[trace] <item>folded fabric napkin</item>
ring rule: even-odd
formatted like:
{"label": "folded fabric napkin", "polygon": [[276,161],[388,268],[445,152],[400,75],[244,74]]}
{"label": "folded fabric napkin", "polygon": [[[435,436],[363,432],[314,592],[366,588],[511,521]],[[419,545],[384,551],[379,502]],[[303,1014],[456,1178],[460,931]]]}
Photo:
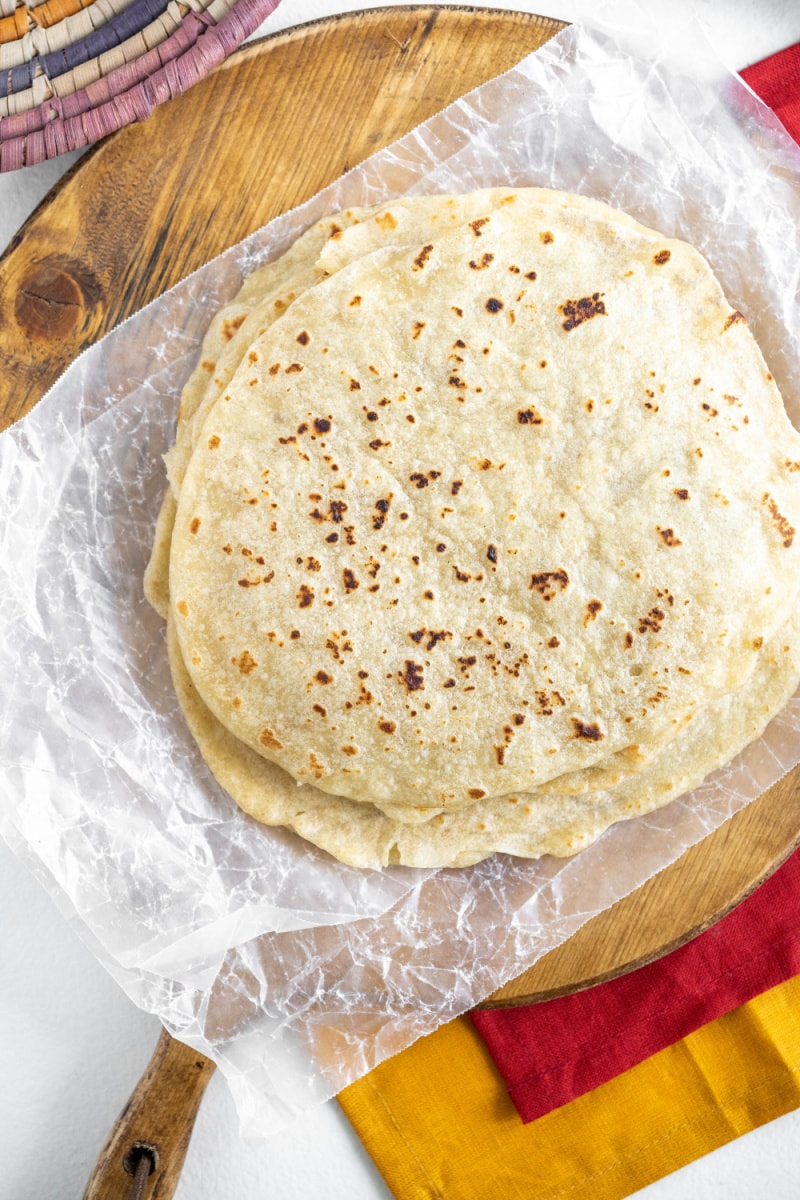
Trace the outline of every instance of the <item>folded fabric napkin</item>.
{"label": "folded fabric napkin", "polygon": [[800,142],[800,42],[740,71],[744,80],[775,113],[795,140]]}
{"label": "folded fabric napkin", "polygon": [[697,1158],[800,1105],[800,977],[795,977],[704,1027],[587,1094],[529,1124],[523,1124],[476,1029],[467,1017],[459,1018],[384,1063],[339,1095],[340,1103],[397,1200],[609,1200],[619,1200]]}
{"label": "folded fabric napkin", "polygon": [[800,972],[800,852],[796,852],[768,881],[712,928],[664,958],[618,978],[572,995],[533,1005],[471,1014],[506,1084],[523,1121],[531,1121],[602,1084],[703,1025]]}

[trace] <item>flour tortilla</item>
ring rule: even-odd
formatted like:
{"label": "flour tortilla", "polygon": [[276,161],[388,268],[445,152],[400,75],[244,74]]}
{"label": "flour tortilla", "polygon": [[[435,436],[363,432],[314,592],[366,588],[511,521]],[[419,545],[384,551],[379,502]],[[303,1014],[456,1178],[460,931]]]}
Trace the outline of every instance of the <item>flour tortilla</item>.
{"label": "flour tortilla", "polygon": [[[170,592],[184,659],[203,700],[240,742],[332,795],[391,805],[448,808],[542,784],[641,747],[657,747],[718,698],[741,687],[756,668],[763,645],[788,617],[798,593],[798,443],[771,378],[740,314],[733,312],[698,253],[626,221],[606,219],[593,204],[542,205],[534,193],[509,193],[478,227],[471,221],[414,250],[373,250],[299,298],[249,355],[207,417],[181,489],[171,560]],[[351,548],[326,539],[351,526]],[[377,502],[388,503],[388,520],[375,529]]]}
{"label": "flour tortilla", "polygon": [[[254,336],[261,336],[272,323],[284,316],[293,301],[316,282],[385,243],[422,241],[455,221],[478,218],[486,211],[507,203],[507,191],[499,190],[443,200],[438,196],[399,200],[388,205],[346,210],[315,224],[281,258],[248,276],[239,294],[216,316],[204,340],[197,367],[183,392],[174,447],[166,455],[170,483],[158,519],[152,552],[145,576],[145,592],[156,610],[166,619],[169,603],[169,557],[177,500],[185,469],[208,414],[249,349]],[[643,765],[657,747],[631,746],[610,756],[607,763],[569,772],[544,785],[542,791],[560,795],[580,794],[597,787],[611,786]],[[631,217],[581,197],[572,197],[570,202],[591,212],[601,211],[608,220],[640,229]],[[536,194],[540,204],[563,205],[563,193],[539,189]]]}

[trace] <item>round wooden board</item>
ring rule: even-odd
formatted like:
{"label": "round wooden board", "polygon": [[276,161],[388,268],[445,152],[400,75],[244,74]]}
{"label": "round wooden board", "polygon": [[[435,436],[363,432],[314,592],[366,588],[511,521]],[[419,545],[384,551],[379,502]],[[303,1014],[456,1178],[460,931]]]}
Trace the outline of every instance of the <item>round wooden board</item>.
{"label": "round wooden board", "polygon": [[[561,27],[558,22],[520,13],[426,6],[380,9],[316,22],[248,46],[179,99],[157,109],[147,123],[126,127],[85,156],[33,214],[0,260],[0,428],[23,416],[81,350],[204,262],[282,212],[304,201],[355,163],[399,137],[457,97],[539,47]],[[800,842],[799,778],[796,771],[644,887],[585,925],[573,938],[493,996],[487,1004],[517,1004],[575,991],[652,960],[707,928],[764,880]]]}

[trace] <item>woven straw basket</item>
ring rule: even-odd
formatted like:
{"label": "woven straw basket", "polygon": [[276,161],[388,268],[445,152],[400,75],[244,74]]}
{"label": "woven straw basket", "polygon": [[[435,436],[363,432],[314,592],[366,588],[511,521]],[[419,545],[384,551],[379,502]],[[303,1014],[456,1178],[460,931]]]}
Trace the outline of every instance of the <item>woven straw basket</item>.
{"label": "woven straw basket", "polygon": [[159,103],[183,93],[237,48],[275,9],[280,0],[45,0],[41,4],[33,0],[0,0],[0,171],[14,170],[88,145],[131,122],[145,119]]}

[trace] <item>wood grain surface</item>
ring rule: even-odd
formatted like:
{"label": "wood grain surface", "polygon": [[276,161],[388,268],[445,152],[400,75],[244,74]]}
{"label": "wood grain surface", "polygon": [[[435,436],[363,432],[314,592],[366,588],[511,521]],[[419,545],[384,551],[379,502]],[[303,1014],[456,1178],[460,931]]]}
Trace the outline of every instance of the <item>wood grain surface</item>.
{"label": "wood grain surface", "polygon": [[[124,1107],[99,1155],[86,1186],[82,1200],[130,1200],[134,1196],[147,1196],[148,1200],[169,1200],[177,1187],[196,1115],[207,1085],[215,1069],[214,1062],[162,1031],[153,1055],[137,1087]],[[136,1180],[142,1189],[138,1193],[132,1188]]]}
{"label": "wood grain surface", "polygon": [[[555,33],[560,23],[524,14],[465,8],[387,8],[323,20],[250,45],[182,97],[158,109],[146,123],[125,128],[84,156],[32,216],[0,260],[0,429],[28,411],[80,351],[198,266],[285,210],[304,201],[351,166],[396,139],[461,94],[512,65]],[[649,961],[705,929],[758,885],[800,842],[800,790],[795,772],[660,875],[582,928],[574,937],[491,998],[493,1004],[522,1003],[576,990]]]}

